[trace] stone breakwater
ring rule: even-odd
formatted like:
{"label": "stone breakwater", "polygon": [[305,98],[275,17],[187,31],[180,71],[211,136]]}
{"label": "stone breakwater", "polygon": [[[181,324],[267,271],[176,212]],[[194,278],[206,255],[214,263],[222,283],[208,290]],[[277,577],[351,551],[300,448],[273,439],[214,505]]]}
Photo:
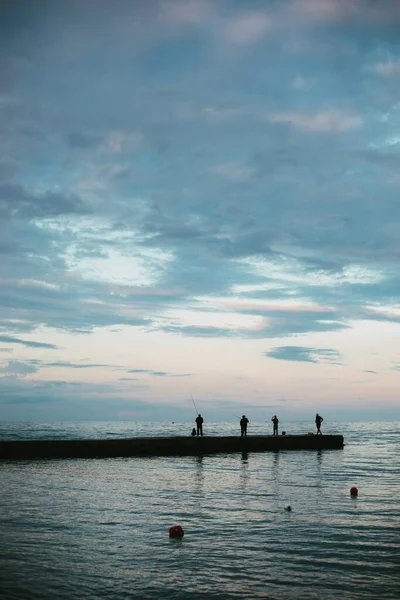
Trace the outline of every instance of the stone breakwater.
{"label": "stone breakwater", "polygon": [[65,458],[90,458],[160,456],[181,456],[223,453],[276,451],[287,450],[306,450],[339,449],[343,448],[344,442],[342,435],[296,435],[262,436],[255,435],[243,437],[236,436],[172,437],[153,437],[114,439],[25,440],[12,440],[0,441],[0,460],[19,460]]}

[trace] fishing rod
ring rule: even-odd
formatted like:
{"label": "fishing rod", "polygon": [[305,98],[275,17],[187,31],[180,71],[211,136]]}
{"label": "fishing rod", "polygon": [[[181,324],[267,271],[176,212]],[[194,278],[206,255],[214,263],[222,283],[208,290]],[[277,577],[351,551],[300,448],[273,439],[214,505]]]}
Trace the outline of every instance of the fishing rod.
{"label": "fishing rod", "polygon": [[191,397],[193,405],[194,405],[194,409],[195,409],[197,415],[201,414],[198,412],[194,399],[192,398],[194,397]]}

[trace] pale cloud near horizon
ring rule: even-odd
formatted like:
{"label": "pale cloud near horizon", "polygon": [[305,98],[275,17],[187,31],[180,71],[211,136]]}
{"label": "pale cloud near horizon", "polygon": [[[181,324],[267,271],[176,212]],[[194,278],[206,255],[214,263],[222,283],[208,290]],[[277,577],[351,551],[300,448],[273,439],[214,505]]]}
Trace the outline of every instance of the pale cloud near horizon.
{"label": "pale cloud near horizon", "polygon": [[[397,80],[400,72],[394,27],[400,20],[400,5],[394,0],[372,3],[366,0],[289,0],[261,3],[156,0],[152,3],[119,1],[79,2],[38,2],[28,13],[21,1],[2,8],[0,47],[3,58],[0,105],[0,385],[7,403],[0,407],[0,418],[47,416],[89,415],[88,403],[101,395],[101,416],[139,414],[145,419],[169,405],[176,415],[191,391],[207,400],[209,409],[245,399],[257,406],[280,396],[282,387],[306,411],[320,398],[344,411],[352,401],[356,381],[368,408],[377,396],[396,417],[397,355],[400,315],[398,168],[399,157]],[[335,382],[327,391],[325,377]]]}

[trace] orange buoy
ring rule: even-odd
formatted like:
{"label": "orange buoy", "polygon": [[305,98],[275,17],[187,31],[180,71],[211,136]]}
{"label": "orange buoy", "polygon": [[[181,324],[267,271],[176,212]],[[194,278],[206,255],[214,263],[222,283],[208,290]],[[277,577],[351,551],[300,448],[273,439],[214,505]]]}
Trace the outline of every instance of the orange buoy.
{"label": "orange buoy", "polygon": [[358,488],[356,487],[351,487],[350,491],[350,495],[354,497],[356,497],[358,494]]}
{"label": "orange buoy", "polygon": [[169,530],[169,537],[172,538],[181,538],[184,536],[184,532],[182,527],[179,525],[178,525],[171,527]]}

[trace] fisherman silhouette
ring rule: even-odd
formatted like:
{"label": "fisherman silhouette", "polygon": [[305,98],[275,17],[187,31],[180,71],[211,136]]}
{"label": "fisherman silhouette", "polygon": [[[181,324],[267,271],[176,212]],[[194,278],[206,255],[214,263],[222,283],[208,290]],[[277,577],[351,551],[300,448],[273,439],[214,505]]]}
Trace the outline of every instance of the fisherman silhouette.
{"label": "fisherman silhouette", "polygon": [[202,437],[203,435],[203,431],[202,427],[204,420],[200,413],[199,413],[196,419],[195,420],[197,428],[197,436],[201,435]]}
{"label": "fisherman silhouette", "polygon": [[278,435],[278,426],[279,420],[277,416],[275,416],[277,415],[273,416],[271,420],[273,423],[273,435]]}
{"label": "fisherman silhouette", "polygon": [[323,435],[320,429],[321,425],[323,421],[323,419],[317,412],[316,416],[315,421],[317,429],[317,434]]}
{"label": "fisherman silhouette", "polygon": [[244,414],[240,420],[241,434],[241,436],[247,436],[247,426],[249,422],[249,421],[245,415]]}
{"label": "fisherman silhouette", "polygon": [[196,428],[193,427],[191,434],[192,436],[196,436]]}

